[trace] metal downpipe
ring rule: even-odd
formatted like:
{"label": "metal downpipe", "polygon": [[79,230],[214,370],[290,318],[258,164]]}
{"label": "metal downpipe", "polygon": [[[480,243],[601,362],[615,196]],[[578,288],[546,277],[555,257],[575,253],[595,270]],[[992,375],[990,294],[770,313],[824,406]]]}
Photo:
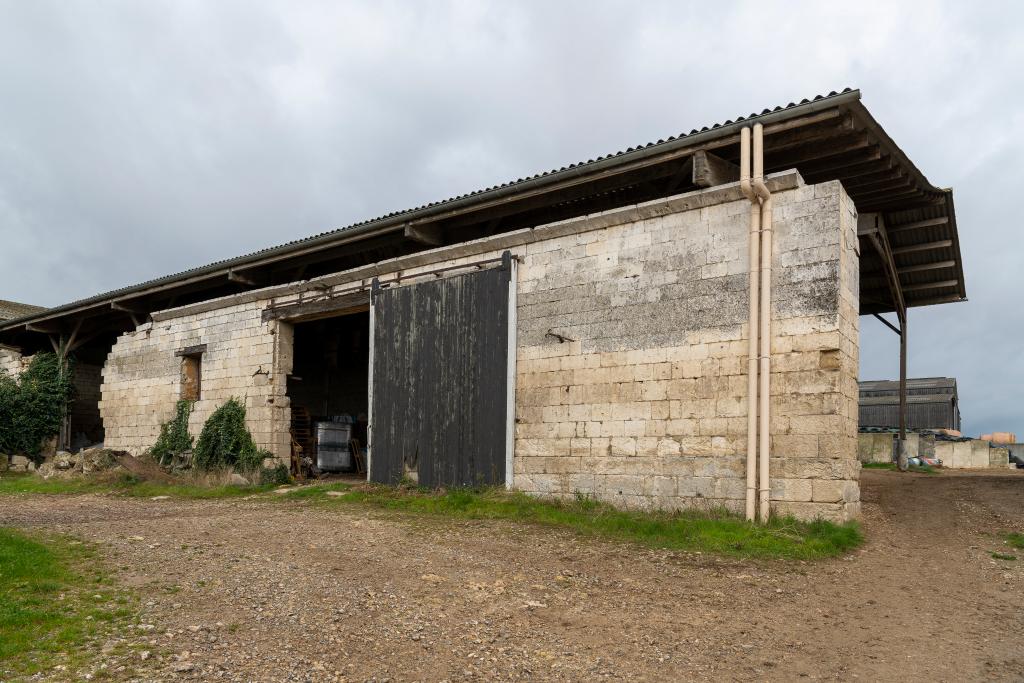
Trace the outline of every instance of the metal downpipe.
{"label": "metal downpipe", "polygon": [[760,200],[760,276],[759,329],[760,337],[759,360],[759,445],[758,450],[759,472],[758,480],[759,494],[759,520],[765,524],[770,518],[770,480],[769,475],[770,453],[770,419],[771,321],[771,297],[773,222],[772,196],[764,181],[763,164],[763,125],[755,124],[753,131],[753,177],[751,183],[754,191]]}
{"label": "metal downpipe", "polygon": [[748,244],[749,258],[749,310],[748,319],[749,341],[748,348],[747,429],[746,480],[746,520],[754,521],[756,513],[757,482],[758,408],[758,325],[760,265],[759,249],[761,222],[761,210],[760,203],[751,186],[751,131],[749,127],[742,127],[741,132],[740,189],[751,203]]}

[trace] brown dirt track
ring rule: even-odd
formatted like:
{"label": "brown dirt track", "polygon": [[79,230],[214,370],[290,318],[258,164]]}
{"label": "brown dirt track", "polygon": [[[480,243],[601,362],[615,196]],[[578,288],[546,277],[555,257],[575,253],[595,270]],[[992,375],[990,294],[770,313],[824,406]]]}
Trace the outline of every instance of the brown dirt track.
{"label": "brown dirt track", "polygon": [[375,681],[556,680],[560,681],[805,680],[930,681],[1023,680],[1024,563],[992,560],[991,551],[1006,551],[1000,533],[1024,530],[1024,473],[910,475],[869,469],[862,478],[866,545],[849,557],[816,563],[742,561],[646,549],[506,522],[467,522],[407,516],[362,508],[259,501],[153,501],[107,496],[7,496],[0,500],[0,525],[56,530],[102,544],[119,581],[139,593],[146,629],[130,636],[154,653],[147,661],[108,659],[105,670],[116,680]]}

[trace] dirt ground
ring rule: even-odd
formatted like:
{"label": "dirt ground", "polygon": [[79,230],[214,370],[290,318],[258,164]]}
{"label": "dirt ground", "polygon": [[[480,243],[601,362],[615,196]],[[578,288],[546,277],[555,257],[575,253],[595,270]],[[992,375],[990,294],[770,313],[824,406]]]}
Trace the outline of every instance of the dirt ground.
{"label": "dirt ground", "polygon": [[[622,680],[639,681],[727,680],[886,680],[919,681],[1024,680],[1024,563],[993,560],[990,551],[1006,550],[999,533],[1024,530],[1024,477],[1012,473],[927,475],[865,470],[862,483],[866,545],[850,557],[815,563],[738,561],[581,538],[571,533],[504,522],[455,522],[345,506],[319,507],[296,502],[145,500],[89,495],[60,497],[20,496],[0,500],[0,525],[46,528],[101,543],[120,582],[140,593],[143,622],[132,639],[152,652],[146,660],[132,653],[135,679],[151,680],[310,681]],[[105,662],[115,679],[128,677],[122,660]]]}

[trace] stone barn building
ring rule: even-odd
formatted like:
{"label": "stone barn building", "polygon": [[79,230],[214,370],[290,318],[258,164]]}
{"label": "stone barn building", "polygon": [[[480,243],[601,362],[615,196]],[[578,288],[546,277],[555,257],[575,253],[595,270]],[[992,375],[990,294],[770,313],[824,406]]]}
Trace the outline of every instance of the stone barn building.
{"label": "stone barn building", "polygon": [[[907,308],[962,300],[966,297],[951,190],[933,187],[862,105],[859,92],[850,90],[780,107],[526,178],[89,298],[0,323],[4,366],[64,339],[82,372],[102,378],[101,394],[91,407],[107,447],[144,454],[183,397],[196,400],[190,426],[196,435],[211,412],[232,396],[242,400],[255,442],[288,463],[298,421],[366,416],[370,480],[393,483],[410,474],[425,484],[497,484],[539,495],[571,496],[578,492],[626,506],[668,508],[719,505],[751,514],[751,492],[762,492],[773,513],[844,520],[858,515],[858,327],[860,315],[896,313],[905,339]],[[765,283],[753,298],[767,305],[767,319],[751,306],[752,278]],[[745,173],[751,131],[754,135],[752,181]]]}

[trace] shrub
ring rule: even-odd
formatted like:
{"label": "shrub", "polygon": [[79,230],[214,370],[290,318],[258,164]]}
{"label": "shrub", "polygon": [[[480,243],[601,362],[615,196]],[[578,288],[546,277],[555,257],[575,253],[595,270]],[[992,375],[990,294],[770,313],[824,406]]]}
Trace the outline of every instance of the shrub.
{"label": "shrub", "polygon": [[282,463],[272,468],[263,468],[260,472],[260,478],[259,483],[262,485],[283,485],[292,483],[292,479],[288,467]]}
{"label": "shrub", "polygon": [[58,434],[70,403],[74,397],[72,363],[67,359],[63,364],[55,353],[38,353],[16,380],[0,370],[0,452],[23,453],[38,460],[44,440]]}
{"label": "shrub", "polygon": [[261,469],[264,458],[271,456],[269,452],[257,448],[245,425],[245,407],[236,399],[232,398],[216,410],[205,423],[194,449],[194,464],[197,469],[210,470],[229,467],[241,471],[251,471]]}
{"label": "shrub", "polygon": [[149,452],[152,457],[162,464],[166,457],[176,455],[192,449],[193,445],[193,439],[188,430],[188,420],[194,406],[194,402],[187,400],[179,400],[176,405],[175,417],[161,425],[160,434],[156,442]]}

